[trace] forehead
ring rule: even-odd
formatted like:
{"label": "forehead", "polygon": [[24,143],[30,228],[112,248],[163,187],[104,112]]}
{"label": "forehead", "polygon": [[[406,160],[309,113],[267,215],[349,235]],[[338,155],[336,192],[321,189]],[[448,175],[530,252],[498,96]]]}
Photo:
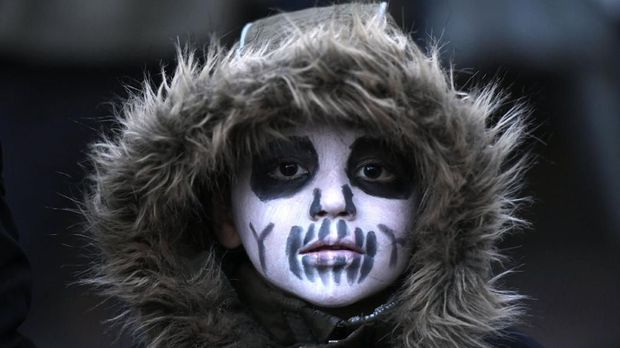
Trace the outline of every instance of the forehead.
{"label": "forehead", "polygon": [[317,152],[324,152],[338,148],[349,149],[356,139],[367,134],[367,133],[357,129],[353,129],[342,126],[305,126],[285,133],[285,136],[304,137],[308,138],[313,144]]}

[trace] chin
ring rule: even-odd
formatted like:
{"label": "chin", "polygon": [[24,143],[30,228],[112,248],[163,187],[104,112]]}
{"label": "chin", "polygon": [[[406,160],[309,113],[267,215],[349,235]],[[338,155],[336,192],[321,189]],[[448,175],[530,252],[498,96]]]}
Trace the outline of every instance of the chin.
{"label": "chin", "polygon": [[336,308],[348,306],[357,302],[373,294],[373,292],[366,290],[358,290],[348,289],[351,291],[344,291],[341,289],[324,289],[323,291],[313,292],[296,293],[295,295],[306,301],[319,307]]}

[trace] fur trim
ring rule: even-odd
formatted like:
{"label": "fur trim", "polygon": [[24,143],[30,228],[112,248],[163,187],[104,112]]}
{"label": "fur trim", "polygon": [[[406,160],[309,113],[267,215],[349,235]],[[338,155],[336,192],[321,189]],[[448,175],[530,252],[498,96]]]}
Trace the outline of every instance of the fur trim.
{"label": "fur trim", "polygon": [[327,21],[322,25],[302,28],[292,25],[276,46],[266,41],[226,50],[213,43],[203,63],[198,63],[191,52],[180,53],[177,70],[155,90],[145,84],[143,93],[130,99],[118,117],[118,130],[92,147],[93,175],[84,211],[99,255],[89,282],[99,287],[104,295],[117,298],[128,306],[120,318],[150,347],[268,346],[267,339],[230,292],[220,266],[219,248],[213,240],[212,205],[240,158],[261,148],[268,139],[281,136],[288,128],[314,123],[344,124],[371,131],[404,149],[416,163],[422,199],[416,211],[417,223],[411,234],[416,246],[400,296],[402,304],[394,315],[400,347],[486,347],[485,339],[514,324],[519,312],[517,294],[497,289],[491,266],[502,259],[494,244],[520,221],[514,214],[518,201],[516,194],[526,159],[511,158],[524,135],[523,108],[516,107],[492,121],[503,101],[492,87],[469,93],[456,91],[449,74],[441,68],[436,48],[425,54],[387,17],[354,9],[351,21]]}

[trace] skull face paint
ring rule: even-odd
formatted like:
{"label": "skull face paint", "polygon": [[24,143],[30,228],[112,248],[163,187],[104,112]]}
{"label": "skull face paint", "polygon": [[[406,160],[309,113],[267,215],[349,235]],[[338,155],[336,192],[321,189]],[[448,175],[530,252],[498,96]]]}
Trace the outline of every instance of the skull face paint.
{"label": "skull face paint", "polygon": [[404,270],[411,254],[411,247],[407,237],[414,221],[415,201],[413,174],[404,160],[381,142],[358,132],[336,128],[309,128],[292,133],[288,139],[271,142],[266,150],[241,167],[237,182],[233,184],[231,193],[234,222],[248,256],[259,273],[274,285],[316,305],[327,307],[343,307],[372,295],[392,284]]}

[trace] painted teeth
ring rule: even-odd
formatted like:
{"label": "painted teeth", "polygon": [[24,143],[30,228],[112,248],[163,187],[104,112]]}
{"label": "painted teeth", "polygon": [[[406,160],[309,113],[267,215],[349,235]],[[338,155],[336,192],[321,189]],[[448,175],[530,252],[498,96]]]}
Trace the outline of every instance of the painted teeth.
{"label": "painted teeth", "polygon": [[[288,237],[286,253],[288,257],[290,271],[301,280],[306,279],[314,283],[319,279],[324,284],[328,284],[331,280],[338,285],[345,281],[350,285],[364,281],[372,270],[377,247],[377,242],[375,232],[371,231],[364,233],[360,228],[350,231],[343,220],[337,222],[338,239],[345,238],[348,234],[353,233],[355,238],[352,242],[355,246],[343,244],[328,245],[326,239],[329,234],[331,219],[324,219],[316,231],[312,222],[305,231],[301,226],[293,226]],[[309,254],[328,250],[352,251],[359,254],[353,256],[348,265],[346,257],[341,257],[333,264],[326,266],[315,263]],[[298,258],[301,249],[315,241],[315,233],[320,245],[301,252],[301,259]],[[361,255],[360,250],[366,251]],[[318,277],[314,276],[318,273]]]}

